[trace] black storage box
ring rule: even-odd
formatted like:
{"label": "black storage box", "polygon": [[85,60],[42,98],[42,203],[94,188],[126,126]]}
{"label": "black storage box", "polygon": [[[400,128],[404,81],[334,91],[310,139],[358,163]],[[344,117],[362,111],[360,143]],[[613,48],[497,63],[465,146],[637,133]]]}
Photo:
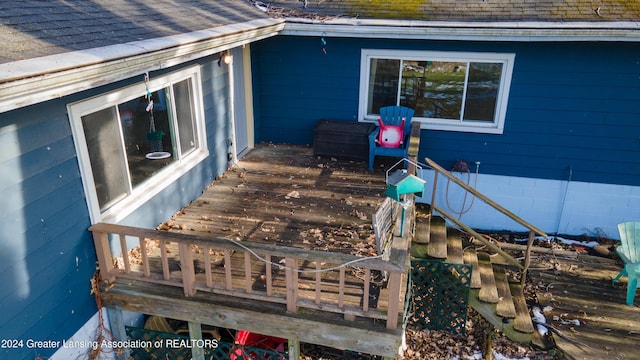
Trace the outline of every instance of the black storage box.
{"label": "black storage box", "polygon": [[332,156],[338,158],[357,160],[368,161],[369,153],[368,135],[376,128],[376,124],[361,122],[329,120],[320,120],[316,125],[314,129],[314,155],[319,156]]}

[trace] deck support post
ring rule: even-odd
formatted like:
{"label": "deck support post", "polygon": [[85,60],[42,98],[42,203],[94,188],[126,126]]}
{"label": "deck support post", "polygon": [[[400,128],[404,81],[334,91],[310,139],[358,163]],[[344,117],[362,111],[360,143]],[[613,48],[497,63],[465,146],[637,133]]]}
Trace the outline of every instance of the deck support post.
{"label": "deck support post", "polygon": [[[126,341],[127,338],[123,313],[121,309],[113,308],[106,308],[109,321],[111,334],[112,334],[115,341]],[[124,360],[128,359],[130,355],[130,351],[128,348],[124,348],[122,352],[116,352],[116,358],[119,360]]]}
{"label": "deck support post", "polygon": [[[188,322],[189,335],[191,340],[196,340],[198,341],[202,340],[202,331],[200,323],[192,322]],[[204,350],[202,347],[194,346],[191,348],[192,360],[205,360],[204,354]]]}
{"label": "deck support post", "polygon": [[289,338],[288,340],[289,356],[289,360],[299,360],[300,354],[300,341],[296,338]]}

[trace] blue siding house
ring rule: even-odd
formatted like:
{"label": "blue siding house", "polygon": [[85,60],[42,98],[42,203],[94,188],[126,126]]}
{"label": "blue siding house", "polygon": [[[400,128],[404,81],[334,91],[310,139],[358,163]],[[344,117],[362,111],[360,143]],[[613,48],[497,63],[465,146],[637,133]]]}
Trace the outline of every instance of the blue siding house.
{"label": "blue siding house", "polygon": [[[450,1],[406,2],[403,7],[384,1],[306,2],[290,0],[259,2],[244,0],[187,0],[176,9],[171,1],[117,2],[99,0],[83,3],[29,1],[0,3],[0,203],[4,211],[0,215],[0,309],[0,359],[32,359],[38,356],[64,359],[85,357],[87,349],[64,348],[61,341],[90,339],[100,319],[89,281],[96,270],[96,254],[88,227],[98,221],[153,228],[193,200],[236,159],[258,142],[311,144],[317,120],[375,121],[379,106],[399,104],[416,108],[415,121],[421,121],[420,158],[428,157],[449,168],[459,159],[468,162],[471,173],[459,175],[485,194],[549,233],[618,236],[614,228],[618,222],[640,219],[640,7],[627,1],[605,0],[596,9],[587,1],[540,0],[533,3],[515,1],[507,7],[488,1],[457,8]],[[520,231],[479,204],[468,205],[463,194],[453,191],[439,198],[473,228]],[[162,133],[156,149],[142,151],[151,133]],[[157,167],[148,170],[136,159],[147,156],[158,158]],[[430,184],[434,173],[425,167],[421,174]]]}

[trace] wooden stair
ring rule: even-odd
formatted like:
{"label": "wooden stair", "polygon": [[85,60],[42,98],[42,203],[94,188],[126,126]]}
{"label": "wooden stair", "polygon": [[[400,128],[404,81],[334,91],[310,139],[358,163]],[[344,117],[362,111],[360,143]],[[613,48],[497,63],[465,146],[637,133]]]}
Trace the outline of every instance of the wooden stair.
{"label": "wooden stair", "polygon": [[460,233],[457,229],[447,228],[444,217],[432,216],[430,220],[424,209],[416,208],[417,214],[414,242],[411,247],[411,255],[416,258],[439,259],[448,262],[460,264],[468,264],[472,266],[472,270],[469,300],[469,305],[512,340],[523,343],[541,344],[542,340],[534,326],[526,302],[522,288],[519,282],[509,280],[506,271],[506,265],[499,261],[491,261],[493,256],[481,249],[477,249],[470,243],[464,250]]}

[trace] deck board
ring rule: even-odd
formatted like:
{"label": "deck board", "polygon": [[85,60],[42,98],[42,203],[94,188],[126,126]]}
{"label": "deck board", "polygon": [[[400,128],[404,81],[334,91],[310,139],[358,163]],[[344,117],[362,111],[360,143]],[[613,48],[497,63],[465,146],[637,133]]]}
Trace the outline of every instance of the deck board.
{"label": "deck board", "polygon": [[[634,307],[625,305],[626,291],[626,281],[620,284],[613,285],[610,280],[620,271],[620,266],[613,260],[580,255],[575,259],[558,258],[546,261],[558,264],[553,271],[543,270],[531,270],[530,275],[534,283],[538,284],[537,298],[544,309],[547,322],[555,327],[563,336],[553,335],[558,348],[565,354],[567,359],[638,359],[640,339],[640,298],[636,296]],[[538,260],[538,266],[544,265],[545,261]]]}
{"label": "deck board", "polygon": [[[160,240],[145,239],[146,255],[129,253],[131,274],[115,281],[110,296],[104,296],[104,304],[140,311],[131,296],[148,299],[146,313],[171,317],[174,310],[167,303],[180,307],[193,306],[193,297],[208,301],[213,305],[229,299],[235,299],[253,309],[268,307],[285,310],[292,305],[287,303],[287,270],[278,267],[285,259],[272,254],[270,267],[265,261],[236,246],[261,247],[260,256],[265,257],[280,246],[327,252],[326,261],[321,262],[321,269],[327,269],[339,265],[343,258],[334,253],[362,256],[377,256],[372,224],[372,216],[384,199],[385,182],[383,169],[367,171],[367,163],[315,157],[309,147],[264,145],[252,150],[235,166],[219,177],[196,199],[156,228],[170,233],[195,235],[216,240],[220,247],[209,252],[203,240],[189,247],[194,264],[196,293],[189,297],[179,294],[182,277],[180,266],[180,247],[169,239],[164,244],[167,256],[161,257]],[[390,293],[389,289],[378,287],[380,274],[370,274],[369,295],[365,302],[365,272],[354,263],[343,270],[324,271],[318,294],[315,272],[297,273],[297,305],[301,307],[296,313],[287,313],[295,323],[297,317],[305,317],[306,326],[329,329],[331,325],[317,325],[327,318],[344,317],[344,326],[360,327],[368,321],[374,328],[362,328],[369,343],[380,337],[377,353],[386,356],[397,350],[402,326],[391,332],[384,328]],[[293,336],[293,328],[271,329],[273,321],[286,321],[266,314],[251,326],[269,327],[269,333],[281,337]],[[148,259],[149,269],[154,281],[135,290],[129,287],[131,283],[137,283],[145,271],[143,257]],[[302,257],[294,266],[301,271],[317,270],[317,264]],[[332,336],[323,345],[340,348],[351,339]],[[127,269],[121,256],[115,270],[124,273]],[[402,276],[400,299],[404,300],[406,276]],[[175,299],[157,299],[157,294],[175,294]],[[209,320],[210,325],[225,326],[225,321]],[[170,279],[162,280],[163,266],[170,275]],[[244,319],[246,311],[238,310],[244,314],[225,315]],[[360,344],[347,349],[364,351]],[[254,329],[235,324],[231,328]],[[191,315],[181,314],[180,319],[188,319]],[[231,244],[227,244],[221,239],[228,239]]]}

